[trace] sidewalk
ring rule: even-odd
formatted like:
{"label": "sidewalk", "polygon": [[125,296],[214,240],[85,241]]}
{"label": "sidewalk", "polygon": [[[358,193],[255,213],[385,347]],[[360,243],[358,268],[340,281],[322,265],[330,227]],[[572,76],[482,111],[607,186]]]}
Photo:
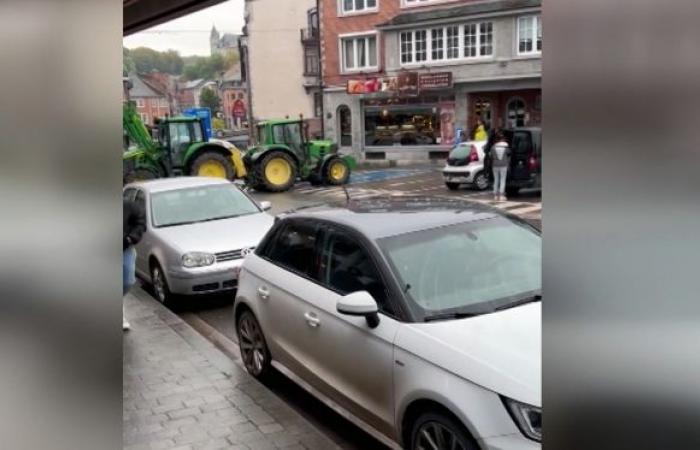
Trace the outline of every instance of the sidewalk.
{"label": "sidewalk", "polygon": [[123,355],[123,442],[125,449],[211,449],[258,450],[282,448],[295,449],[339,449],[337,445],[321,434],[308,422],[270,392],[187,324],[139,288],[135,288],[125,301],[126,315],[133,328],[124,334]]}

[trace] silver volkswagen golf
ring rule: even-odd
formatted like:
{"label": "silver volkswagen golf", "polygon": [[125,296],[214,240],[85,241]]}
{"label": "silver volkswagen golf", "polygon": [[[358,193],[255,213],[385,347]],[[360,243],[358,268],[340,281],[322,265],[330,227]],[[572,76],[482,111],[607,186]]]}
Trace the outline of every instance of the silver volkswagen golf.
{"label": "silver volkswagen golf", "polygon": [[346,207],[305,210],[283,216],[243,264],[234,308],[242,360],[250,374],[263,378],[272,366],[387,444],[417,450],[539,450],[541,435],[541,241],[539,232],[520,220],[479,204],[404,198],[354,202]]}
{"label": "silver volkswagen golf", "polygon": [[147,229],[137,248],[136,272],[139,277],[152,285],[155,296],[163,303],[171,301],[174,294],[189,295],[212,293],[236,289],[238,282],[238,272],[245,256],[253,251],[275,220],[266,211],[272,206],[267,202],[257,203],[233,183],[222,179],[199,177],[183,177],[134,183],[126,186],[123,191],[124,197],[140,202],[147,214]]}

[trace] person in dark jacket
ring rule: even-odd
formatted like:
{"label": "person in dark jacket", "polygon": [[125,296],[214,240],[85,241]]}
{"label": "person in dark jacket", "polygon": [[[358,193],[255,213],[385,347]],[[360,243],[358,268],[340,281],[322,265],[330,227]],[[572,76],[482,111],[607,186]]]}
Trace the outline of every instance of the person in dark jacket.
{"label": "person in dark jacket", "polygon": [[[124,297],[135,283],[135,271],[136,253],[135,246],[141,239],[146,229],[146,223],[145,212],[138,202],[125,199],[123,202],[123,295]],[[123,330],[130,330],[130,324],[123,315]]]}

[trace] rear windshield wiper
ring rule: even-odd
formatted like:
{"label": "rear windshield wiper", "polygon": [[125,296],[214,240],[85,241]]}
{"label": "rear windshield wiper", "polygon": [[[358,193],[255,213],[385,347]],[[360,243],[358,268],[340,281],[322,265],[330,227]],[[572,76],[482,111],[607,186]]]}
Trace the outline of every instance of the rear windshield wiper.
{"label": "rear windshield wiper", "polygon": [[429,322],[454,319],[459,319],[473,317],[483,314],[483,313],[456,312],[455,312],[450,313],[446,313],[431,315],[424,318],[424,322]]}
{"label": "rear windshield wiper", "polygon": [[499,311],[516,307],[531,303],[537,302],[542,300],[542,294],[535,294],[535,295],[524,298],[508,304],[495,308],[495,311]]}

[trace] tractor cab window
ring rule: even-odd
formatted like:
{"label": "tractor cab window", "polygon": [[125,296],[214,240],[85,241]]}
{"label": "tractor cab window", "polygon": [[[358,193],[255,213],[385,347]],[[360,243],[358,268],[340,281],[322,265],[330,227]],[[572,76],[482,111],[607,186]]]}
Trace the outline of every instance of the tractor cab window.
{"label": "tractor cab window", "polygon": [[200,122],[195,122],[193,123],[192,124],[193,130],[194,142],[200,142],[204,141],[202,130],[202,127]]}
{"label": "tractor cab window", "polygon": [[172,151],[176,154],[184,153],[191,143],[192,143],[190,131],[190,124],[186,122],[181,122],[179,123],[172,123],[169,125],[170,135],[170,142]]}
{"label": "tractor cab window", "polygon": [[300,123],[293,123],[289,124],[284,124],[273,127],[273,134],[275,143],[285,144],[297,149],[300,148],[303,142]]}
{"label": "tractor cab window", "polygon": [[258,136],[259,142],[263,143],[267,143],[270,141],[268,140],[269,136],[267,134],[267,130],[265,126],[261,125],[257,127],[258,131]]}

